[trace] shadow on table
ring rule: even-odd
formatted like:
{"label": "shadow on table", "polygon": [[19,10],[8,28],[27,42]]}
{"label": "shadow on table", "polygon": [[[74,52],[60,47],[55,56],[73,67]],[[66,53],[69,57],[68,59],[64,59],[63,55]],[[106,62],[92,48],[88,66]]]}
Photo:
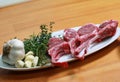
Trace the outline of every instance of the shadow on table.
{"label": "shadow on table", "polygon": [[[46,82],[51,79],[63,77],[69,75],[74,74],[81,71],[92,68],[90,67],[88,66],[89,67],[85,69],[81,69],[85,67],[84,66],[88,65],[96,60],[97,60],[105,56],[115,48],[119,46],[117,45],[120,45],[120,41],[116,40],[116,41],[112,43],[112,44],[105,48],[93,54],[86,57],[85,60],[82,61],[78,60],[77,60],[73,62],[69,63],[69,67],[68,68],[52,67],[44,69],[31,71],[20,72],[8,71],[0,69],[0,79],[5,80],[3,81],[7,81],[10,82],[8,81],[13,80],[17,82],[19,81],[17,80],[22,81],[28,81],[28,82],[32,80],[32,82],[34,78],[36,80],[34,81],[42,82]],[[93,66],[92,69],[93,68],[94,68]]]}
{"label": "shadow on table", "polygon": [[118,47],[117,50],[118,48],[117,53],[120,60],[120,36],[117,40],[118,44]]}

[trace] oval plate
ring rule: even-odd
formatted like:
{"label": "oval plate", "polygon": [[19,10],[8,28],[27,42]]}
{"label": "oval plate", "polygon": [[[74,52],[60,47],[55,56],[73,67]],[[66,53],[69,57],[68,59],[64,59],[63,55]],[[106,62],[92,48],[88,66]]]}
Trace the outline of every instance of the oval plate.
{"label": "oval plate", "polygon": [[[120,35],[120,28],[117,28],[116,33],[115,35],[109,38],[108,38],[103,41],[102,42],[90,45],[90,48],[89,46],[88,51],[86,55],[85,56],[91,55],[91,54],[96,52],[96,51],[100,50],[105,47],[109,45],[117,39]],[[8,70],[17,71],[29,71],[33,70],[42,69],[54,66],[50,63],[48,64],[47,64],[44,66],[40,66],[29,68],[16,68],[13,66],[7,64],[2,61],[2,55],[0,55],[0,68]],[[65,62],[70,62],[76,60],[76,58],[72,58],[70,54],[66,55],[65,55],[61,57],[58,61],[60,62],[67,61]],[[61,36],[63,36],[63,30],[59,30],[61,31],[54,32],[53,31],[52,36],[56,36],[56,37],[60,35]],[[78,30],[79,27],[76,27],[72,29]]]}

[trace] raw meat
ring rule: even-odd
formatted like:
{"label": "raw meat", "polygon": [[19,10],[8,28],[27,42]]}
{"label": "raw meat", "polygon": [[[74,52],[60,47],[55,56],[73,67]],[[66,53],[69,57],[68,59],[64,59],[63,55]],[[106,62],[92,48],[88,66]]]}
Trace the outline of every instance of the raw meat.
{"label": "raw meat", "polygon": [[53,37],[51,38],[50,38],[48,43],[49,47],[48,45],[49,49],[63,42],[64,42],[64,40],[60,38]]}
{"label": "raw meat", "polygon": [[69,44],[67,42],[63,41],[63,39],[53,37],[53,38],[50,39],[49,42],[50,47],[49,48],[48,53],[51,57],[52,60],[50,61],[56,66],[60,66],[67,67],[68,66],[67,62],[57,62],[58,59],[62,56],[66,54],[69,54],[70,52]]}
{"label": "raw meat", "polygon": [[83,26],[79,28],[81,29],[78,29],[78,33],[79,35],[78,40],[80,41],[80,45],[75,49],[75,55],[74,53],[75,57],[82,59],[84,59],[84,56],[87,52],[88,48],[91,43],[91,39],[96,36],[96,34],[98,31],[98,27],[93,24],[88,24]]}
{"label": "raw meat", "polygon": [[87,34],[90,34],[95,31],[99,29],[98,28],[96,25],[92,24],[87,24],[85,25],[80,27],[80,29],[78,29],[77,34],[78,32],[79,36]]}
{"label": "raw meat", "polygon": [[66,62],[58,62],[59,58],[64,55],[69,54],[71,54],[71,56],[76,58],[83,59],[84,59],[84,57],[87,52],[88,48],[91,44],[95,42],[99,42],[108,37],[114,36],[114,35],[116,31],[117,25],[118,27],[118,22],[113,20],[108,20],[110,21],[106,21],[102,23],[99,27],[93,24],[87,24],[83,26],[82,26],[77,30],[79,31],[77,31],[73,29],[65,29],[64,32],[63,39],[59,38],[52,37],[49,41],[48,46],[49,46],[48,51],[48,53],[51,57],[51,61],[55,66],[59,66],[66,67],[68,66],[68,63]]}
{"label": "raw meat", "polygon": [[77,37],[78,35],[77,31],[76,31],[73,29],[65,29],[64,32],[64,36],[63,37],[65,41],[69,41],[73,38]]}
{"label": "raw meat", "polygon": [[73,57],[74,57],[74,55],[75,53],[76,55],[75,50],[80,44],[80,41],[78,40],[79,36],[77,32],[78,31],[76,31],[73,29],[65,29],[64,32],[64,36],[63,34],[64,40],[68,42],[70,47],[70,51]]}
{"label": "raw meat", "polygon": [[99,27],[99,33],[98,31],[99,38],[96,40],[99,42],[108,37],[110,37],[114,35],[116,31],[117,25],[118,27],[118,22],[113,20],[108,20],[110,21],[106,21],[102,23]]}

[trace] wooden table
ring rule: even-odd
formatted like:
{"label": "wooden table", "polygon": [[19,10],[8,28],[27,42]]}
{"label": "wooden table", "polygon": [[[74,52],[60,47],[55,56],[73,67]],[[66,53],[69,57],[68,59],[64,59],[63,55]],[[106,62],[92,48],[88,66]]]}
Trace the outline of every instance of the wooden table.
{"label": "wooden table", "polygon": [[[17,37],[20,39],[27,37],[34,32],[34,33],[38,33],[39,31],[39,26],[42,24],[49,24],[50,21],[54,21],[55,23],[53,30],[55,31],[67,28],[75,27],[76,26],[83,25],[87,23],[100,23],[106,20],[112,19],[117,20],[120,22],[120,0],[31,0],[33,1],[29,2],[12,6],[0,9],[0,53],[2,53],[2,47],[4,42],[12,38]],[[70,63],[68,68],[62,68],[58,67],[39,70],[26,72],[16,72],[0,69],[0,82],[120,82],[120,39],[117,39],[117,40],[107,47],[87,57],[86,57],[84,61],[77,61]]]}

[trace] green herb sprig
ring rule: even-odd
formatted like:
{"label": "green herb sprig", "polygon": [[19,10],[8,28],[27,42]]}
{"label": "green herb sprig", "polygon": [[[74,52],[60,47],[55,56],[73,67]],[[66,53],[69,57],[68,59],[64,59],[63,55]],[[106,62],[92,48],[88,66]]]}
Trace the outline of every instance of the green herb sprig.
{"label": "green herb sprig", "polygon": [[52,29],[53,26],[51,26],[55,23],[54,22],[50,22],[50,23],[51,24],[47,25],[44,24],[40,26],[40,31],[41,29],[40,33],[36,34],[38,35],[33,34],[29,36],[31,37],[27,39],[26,37],[24,40],[25,52],[28,53],[26,52],[33,51],[33,53],[36,54],[34,55],[39,57],[38,64],[40,66],[44,65],[51,62],[50,61],[50,60],[48,56],[47,56],[48,42],[51,37]]}

